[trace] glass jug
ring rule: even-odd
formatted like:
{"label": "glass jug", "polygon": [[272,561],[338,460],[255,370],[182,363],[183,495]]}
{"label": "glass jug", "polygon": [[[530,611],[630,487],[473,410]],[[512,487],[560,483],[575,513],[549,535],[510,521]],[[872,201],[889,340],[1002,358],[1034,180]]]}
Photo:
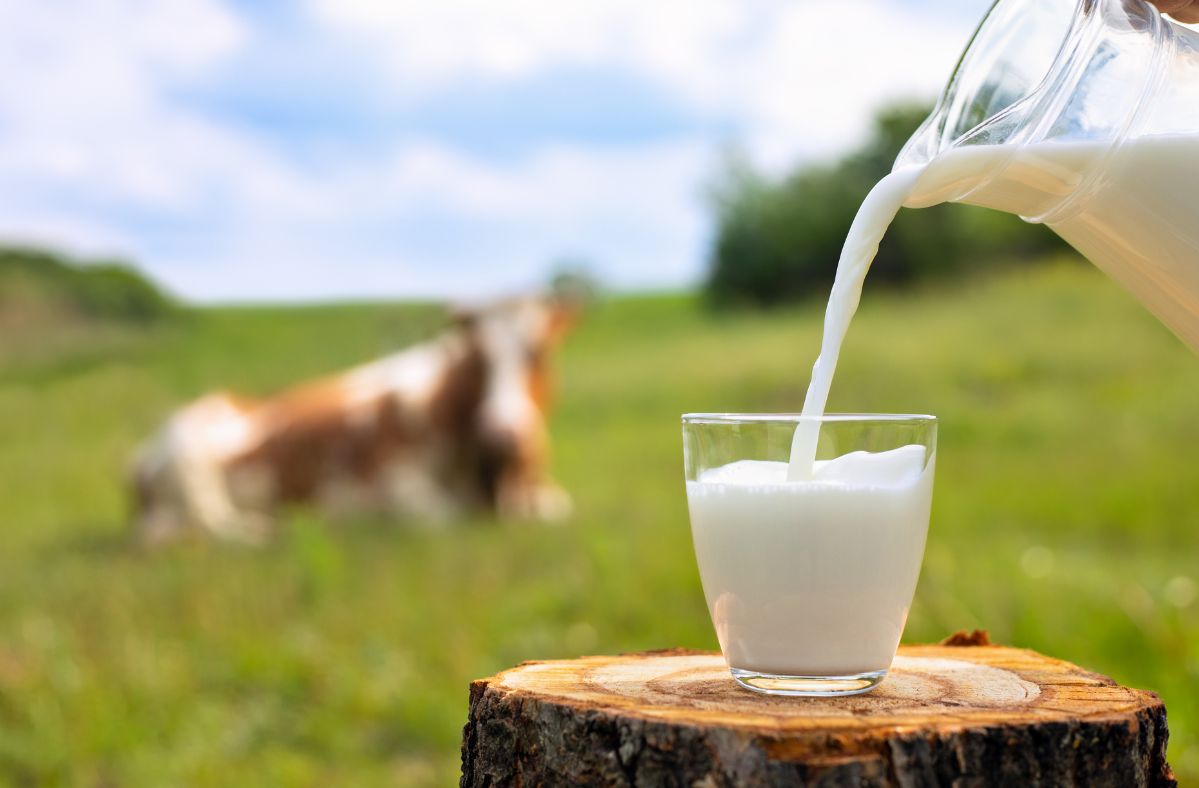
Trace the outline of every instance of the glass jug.
{"label": "glass jug", "polygon": [[915,208],[948,201],[980,205],[1018,214],[1031,222],[1043,222],[1133,294],[1192,348],[1199,351],[1199,31],[1170,21],[1143,0],[998,0],[987,14],[960,61],[937,107],[900,153],[895,168],[926,167],[905,205]]}

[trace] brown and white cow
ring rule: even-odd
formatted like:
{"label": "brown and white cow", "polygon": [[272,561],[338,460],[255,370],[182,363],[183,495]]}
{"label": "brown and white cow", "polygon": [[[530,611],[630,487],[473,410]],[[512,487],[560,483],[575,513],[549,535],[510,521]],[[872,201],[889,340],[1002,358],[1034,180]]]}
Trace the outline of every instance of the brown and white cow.
{"label": "brown and white cow", "polygon": [[572,321],[575,304],[548,298],[520,298],[459,315],[453,326],[436,339],[334,376],[303,384],[272,398],[257,400],[213,392],[179,409],[137,454],[132,470],[137,529],[144,542],[159,542],[195,530],[242,541],[259,541],[267,535],[280,508],[295,504],[316,506],[332,515],[374,513],[437,522],[480,510],[506,518],[562,519],[570,514],[570,497],[546,477],[549,356]]}

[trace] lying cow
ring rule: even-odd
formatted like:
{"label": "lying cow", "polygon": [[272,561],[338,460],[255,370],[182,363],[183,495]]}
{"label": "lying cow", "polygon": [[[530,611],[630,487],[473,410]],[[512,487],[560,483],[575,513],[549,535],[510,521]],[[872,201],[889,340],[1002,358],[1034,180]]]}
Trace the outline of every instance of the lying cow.
{"label": "lying cow", "polygon": [[178,410],[138,453],[133,468],[136,528],[144,541],[159,542],[193,530],[238,540],[258,541],[267,535],[279,508],[294,504],[313,505],[333,515],[375,513],[439,521],[479,510],[505,517],[556,520],[569,515],[570,498],[546,476],[547,442],[548,356],[572,321],[573,305],[548,298],[513,299],[457,318],[454,326],[432,341],[334,376],[304,384],[269,399],[252,400],[225,393],[212,393]]}

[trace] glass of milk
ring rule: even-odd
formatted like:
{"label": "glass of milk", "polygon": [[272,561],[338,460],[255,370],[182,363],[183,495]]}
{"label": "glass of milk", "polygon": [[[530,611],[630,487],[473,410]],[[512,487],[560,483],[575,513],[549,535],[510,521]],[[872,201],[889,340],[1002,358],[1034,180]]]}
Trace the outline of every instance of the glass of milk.
{"label": "glass of milk", "polygon": [[[921,567],[929,519],[935,462],[936,418],[924,415],[684,414],[683,419],[686,484],[694,544],[707,603],[723,655],[735,680],[750,690],[778,695],[825,696],[864,693],[884,680],[899,643]],[[797,480],[788,480],[788,464],[797,427],[815,420],[819,434],[812,472]]]}

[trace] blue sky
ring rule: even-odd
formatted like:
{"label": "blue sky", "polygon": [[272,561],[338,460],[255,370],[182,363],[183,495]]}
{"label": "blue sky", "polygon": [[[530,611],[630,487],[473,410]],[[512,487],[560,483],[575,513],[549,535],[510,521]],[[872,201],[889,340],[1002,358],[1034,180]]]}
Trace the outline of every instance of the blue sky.
{"label": "blue sky", "polygon": [[720,172],[722,152],[735,146],[767,173],[835,155],[861,139],[873,109],[885,101],[935,95],[987,4],[986,0],[790,0],[679,0],[442,1],[308,0],[293,2],[74,0],[0,2],[0,236],[2,240],[50,245],[77,254],[128,257],[184,297],[205,301],[439,296],[473,299],[534,285],[562,256],[589,259],[601,281],[618,288],[678,287],[701,278],[713,225],[704,192]]}

